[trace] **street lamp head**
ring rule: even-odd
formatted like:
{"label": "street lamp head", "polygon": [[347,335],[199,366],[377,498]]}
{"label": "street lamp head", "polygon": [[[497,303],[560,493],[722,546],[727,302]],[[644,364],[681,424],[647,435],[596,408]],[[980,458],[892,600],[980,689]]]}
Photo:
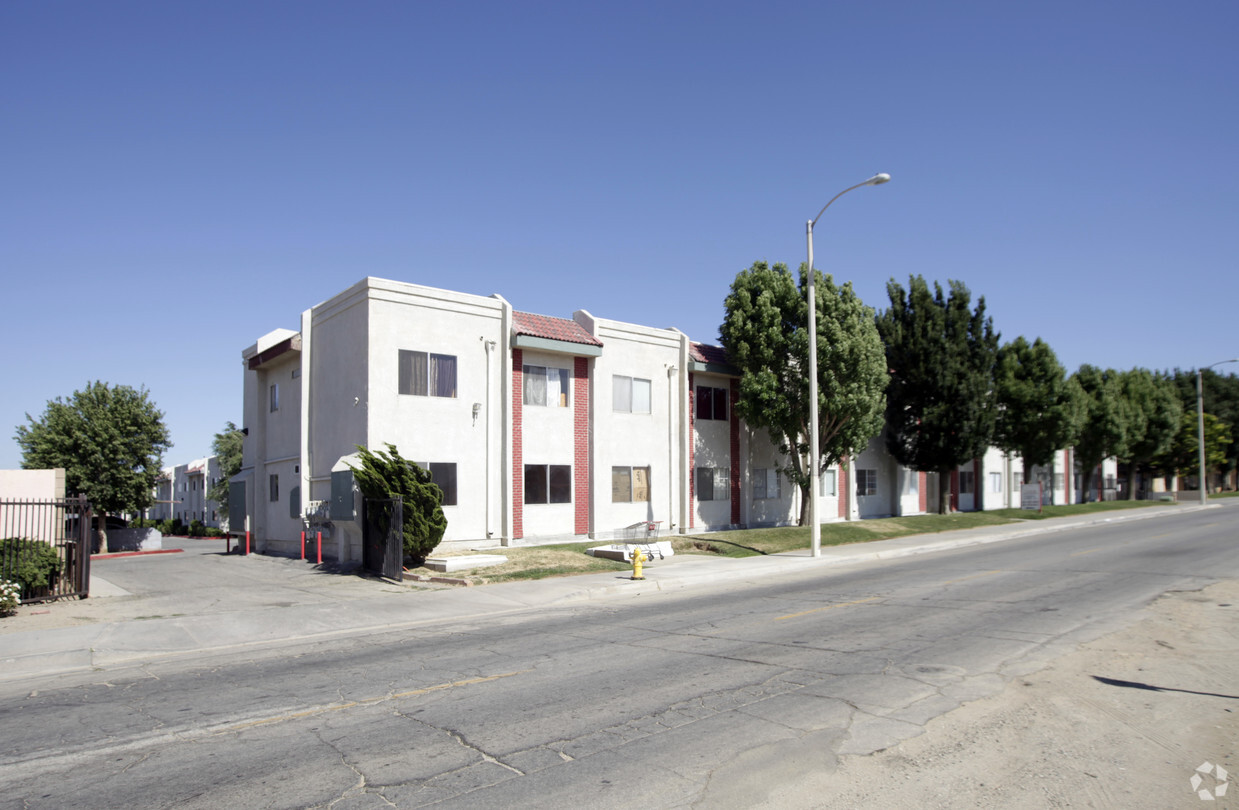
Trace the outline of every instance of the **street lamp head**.
{"label": "street lamp head", "polygon": [[891,176],[887,173],[879,173],[874,176],[865,182],[866,185],[879,185],[891,181]]}

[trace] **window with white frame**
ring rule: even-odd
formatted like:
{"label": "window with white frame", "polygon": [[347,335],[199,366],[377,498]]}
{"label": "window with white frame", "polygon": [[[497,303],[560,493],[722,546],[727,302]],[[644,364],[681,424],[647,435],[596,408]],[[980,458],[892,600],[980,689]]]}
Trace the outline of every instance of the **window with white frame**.
{"label": "window with white frame", "polygon": [[856,469],[856,491],[858,496],[871,496],[877,494],[878,488],[877,469]]}
{"label": "window with white frame", "polygon": [[764,469],[760,468],[753,471],[753,496],[754,500],[775,499],[781,498],[780,476],[777,469]]}
{"label": "window with white frame", "polygon": [[277,382],[270,385],[269,394],[269,412],[277,412],[279,409],[279,387]]}
{"label": "window with white frame", "polygon": [[959,471],[959,490],[960,494],[973,494],[975,490],[975,475],[973,471]]}
{"label": "window with white frame", "polygon": [[723,467],[697,467],[696,472],[696,492],[698,501],[723,501],[730,500],[730,471]]}
{"label": "window with white frame", "polygon": [[279,479],[278,474],[271,474],[269,477],[269,500],[276,503],[279,499]]}
{"label": "window with white frame", "polygon": [[650,498],[649,493],[650,467],[641,467],[612,466],[612,503],[637,502],[648,502]]}
{"label": "window with white frame", "polygon": [[457,397],[457,357],[448,355],[434,354],[422,351],[399,350],[398,359],[398,392],[402,395],[426,396],[452,398]]}
{"label": "window with white frame", "polygon": [[651,413],[651,380],[645,379],[613,375],[613,408],[614,412],[635,413]]}
{"label": "window with white frame", "polygon": [[1013,491],[1019,491],[1023,483],[1023,473],[1018,471],[1012,473],[1012,487]]}
{"label": "window with white frame", "polygon": [[719,420],[726,421],[728,417],[728,390],[724,388],[697,386],[696,391],[696,419],[701,420]]}
{"label": "window with white frame", "polygon": [[561,368],[523,365],[523,401],[524,405],[559,407],[567,407],[569,403],[569,374],[567,369]]}
{"label": "window with white frame", "polygon": [[570,465],[526,464],[524,471],[524,504],[555,504],[572,502],[572,478]]}
{"label": "window with white frame", "polygon": [[1002,474],[997,472],[992,472],[988,474],[990,484],[989,489],[989,493],[1002,493]]}
{"label": "window with white frame", "polygon": [[828,469],[819,475],[819,496],[826,497],[832,497],[837,495],[837,486],[836,471],[832,469]]}

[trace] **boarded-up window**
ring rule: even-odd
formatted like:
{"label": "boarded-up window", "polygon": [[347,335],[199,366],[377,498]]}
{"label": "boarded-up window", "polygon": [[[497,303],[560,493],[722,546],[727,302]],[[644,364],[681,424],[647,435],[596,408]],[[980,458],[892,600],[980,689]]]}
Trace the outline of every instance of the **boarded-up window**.
{"label": "boarded-up window", "polygon": [[650,467],[612,467],[612,502],[648,502],[650,498]]}

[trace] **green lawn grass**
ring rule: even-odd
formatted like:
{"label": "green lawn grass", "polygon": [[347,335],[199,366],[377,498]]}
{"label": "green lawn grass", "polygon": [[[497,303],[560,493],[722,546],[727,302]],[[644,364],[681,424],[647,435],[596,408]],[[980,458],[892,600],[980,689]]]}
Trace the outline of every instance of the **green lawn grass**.
{"label": "green lawn grass", "polygon": [[[822,524],[821,543],[824,547],[1011,523],[1023,520],[1033,520],[1160,505],[1149,501],[1112,501],[1098,503],[1044,507],[1041,513],[1012,509],[939,515],[935,514]],[[490,550],[508,557],[508,562],[498,566],[453,573],[451,577],[479,584],[604,572],[630,570],[629,564],[587,555],[585,549],[606,544],[604,540],[529,547],[513,547]],[[805,549],[811,544],[808,526],[725,531],[669,538],[676,554],[701,554],[734,557],[747,557]],[[428,569],[421,568],[411,571],[418,574],[436,574]]]}

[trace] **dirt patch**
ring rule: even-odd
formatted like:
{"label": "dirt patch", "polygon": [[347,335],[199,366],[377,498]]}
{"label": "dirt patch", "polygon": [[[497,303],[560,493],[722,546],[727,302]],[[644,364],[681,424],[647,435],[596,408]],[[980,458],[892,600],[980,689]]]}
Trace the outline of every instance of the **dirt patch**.
{"label": "dirt patch", "polygon": [[[850,808],[1021,808],[1076,807],[1239,808],[1239,612],[1239,582],[1223,582],[1201,591],[1171,593],[1154,603],[1142,620],[1126,629],[1086,645],[1035,674],[1014,680],[1001,694],[966,705],[929,723],[924,734],[869,757],[842,757],[835,773],[815,780],[811,789],[777,797],[781,807]],[[1228,791],[1216,797],[1218,764],[1229,774]],[[1193,790],[1191,779],[1205,762],[1213,766]],[[1206,801],[1195,790],[1209,790],[1213,798]]]}

